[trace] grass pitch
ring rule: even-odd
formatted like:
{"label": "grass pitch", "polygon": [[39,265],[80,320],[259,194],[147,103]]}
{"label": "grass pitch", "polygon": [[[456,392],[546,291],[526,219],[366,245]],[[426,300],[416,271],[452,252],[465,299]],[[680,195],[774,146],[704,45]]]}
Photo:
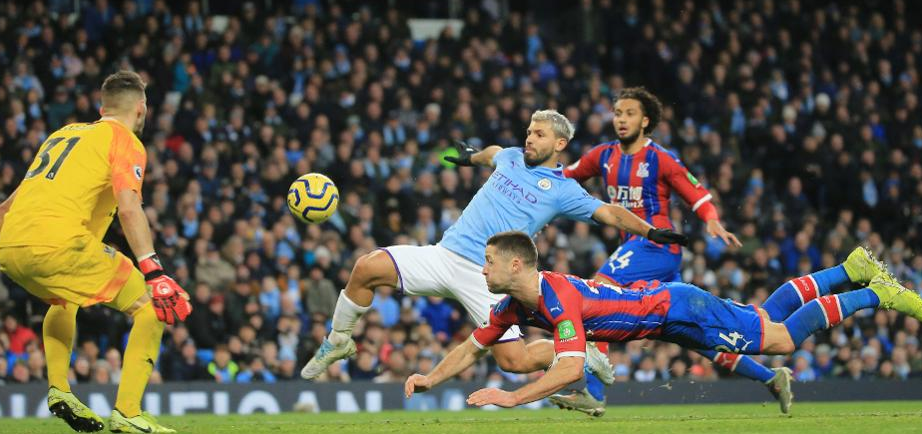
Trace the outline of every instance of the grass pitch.
{"label": "grass pitch", "polygon": [[[192,415],[180,417],[159,417],[160,422],[181,432],[251,434],[257,433],[298,434],[331,433],[341,434],[354,433],[368,434],[381,433],[414,434],[446,433],[499,434],[522,433],[657,433],[763,433],[786,432],[809,433],[856,433],[871,434],[922,432],[922,401],[878,401],[872,402],[822,403],[795,403],[791,417],[781,415],[776,405],[748,404],[631,406],[608,407],[606,416],[592,419],[584,414],[554,409],[485,411],[481,410],[422,412],[398,411],[347,414],[335,413],[307,414],[303,413],[265,414],[238,416]],[[65,433],[72,432],[63,422],[54,418],[44,419],[29,418],[25,419],[0,419],[0,434],[31,433]]]}

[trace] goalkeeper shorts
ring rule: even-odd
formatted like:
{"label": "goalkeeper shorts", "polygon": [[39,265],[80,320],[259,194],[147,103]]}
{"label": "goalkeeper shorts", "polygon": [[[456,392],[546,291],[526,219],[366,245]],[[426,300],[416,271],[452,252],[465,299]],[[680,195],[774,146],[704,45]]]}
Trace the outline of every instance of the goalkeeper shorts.
{"label": "goalkeeper shorts", "polygon": [[0,271],[32,294],[50,304],[74,303],[82,307],[103,303],[123,312],[147,291],[143,276],[126,256],[91,235],[74,237],[62,246],[14,246],[0,247]]}

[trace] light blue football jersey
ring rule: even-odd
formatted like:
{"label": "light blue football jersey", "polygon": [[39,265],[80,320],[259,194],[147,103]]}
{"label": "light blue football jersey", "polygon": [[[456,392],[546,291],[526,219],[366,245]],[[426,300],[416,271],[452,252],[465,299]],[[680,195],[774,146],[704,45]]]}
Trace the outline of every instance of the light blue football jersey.
{"label": "light blue football jersey", "polygon": [[480,265],[485,263],[484,255],[487,240],[496,233],[515,230],[524,232],[532,236],[544,228],[547,223],[559,216],[582,221],[592,221],[592,215],[604,203],[588,194],[577,181],[564,177],[562,164],[555,169],[543,167],[530,167],[525,164],[523,148],[507,148],[494,155],[495,169],[486,183],[479,189],[458,220],[445,232],[439,245]]}

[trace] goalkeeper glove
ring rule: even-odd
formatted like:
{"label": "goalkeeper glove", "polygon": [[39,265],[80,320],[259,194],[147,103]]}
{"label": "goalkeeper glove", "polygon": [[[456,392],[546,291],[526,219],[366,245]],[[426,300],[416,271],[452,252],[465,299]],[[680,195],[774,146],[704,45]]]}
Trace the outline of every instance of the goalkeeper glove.
{"label": "goalkeeper glove", "polygon": [[153,306],[158,320],[171,325],[175,323],[175,317],[182,321],[191,313],[192,307],[188,300],[189,296],[179,285],[175,280],[165,274],[159,259],[155,253],[139,261],[139,268],[144,274],[146,283],[150,290]]}

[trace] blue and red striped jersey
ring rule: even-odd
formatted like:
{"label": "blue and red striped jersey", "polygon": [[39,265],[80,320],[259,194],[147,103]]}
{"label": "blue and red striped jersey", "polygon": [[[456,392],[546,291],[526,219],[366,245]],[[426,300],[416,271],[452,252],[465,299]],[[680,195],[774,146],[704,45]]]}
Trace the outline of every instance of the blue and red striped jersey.
{"label": "blue and red striped jersey", "polygon": [[[563,172],[565,176],[581,182],[599,175],[606,184],[604,192],[605,197],[609,202],[620,204],[656,227],[673,229],[669,216],[669,201],[673,191],[679,194],[698,216],[706,221],[717,217],[716,209],[710,202],[712,196],[687,169],[675,154],[649,139],[641,150],[633,154],[623,154],[619,141],[598,144]],[[677,252],[679,245],[672,245]]]}
{"label": "blue and red striped jersey", "polygon": [[474,331],[472,337],[474,344],[481,348],[495,344],[512,325],[528,325],[538,327],[552,332],[554,336],[555,350],[558,356],[584,356],[586,341],[618,342],[659,336],[670,305],[670,292],[656,282],[624,288],[555,272],[541,271],[540,275],[540,292],[537,309],[531,309],[508,295],[492,308],[489,322]]}

